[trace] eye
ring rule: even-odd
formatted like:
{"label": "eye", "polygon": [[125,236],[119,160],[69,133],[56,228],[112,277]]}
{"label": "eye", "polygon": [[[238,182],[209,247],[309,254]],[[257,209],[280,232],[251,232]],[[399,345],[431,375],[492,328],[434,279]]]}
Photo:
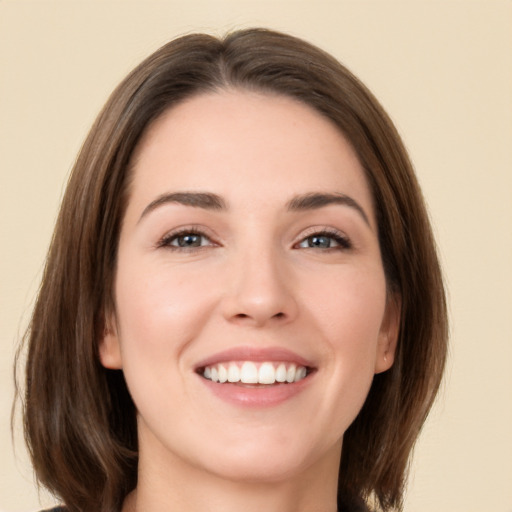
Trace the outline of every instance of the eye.
{"label": "eye", "polygon": [[173,250],[192,250],[215,245],[207,235],[198,230],[191,228],[167,234],[157,243],[158,247],[164,247]]}
{"label": "eye", "polygon": [[298,248],[325,249],[343,250],[350,249],[352,245],[349,239],[343,234],[337,231],[324,231],[316,232],[309,235],[296,245]]}

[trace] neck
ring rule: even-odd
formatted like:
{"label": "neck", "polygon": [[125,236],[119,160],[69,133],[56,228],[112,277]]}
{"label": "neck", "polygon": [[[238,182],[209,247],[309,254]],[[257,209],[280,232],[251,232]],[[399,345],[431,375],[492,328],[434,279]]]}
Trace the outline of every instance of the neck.
{"label": "neck", "polygon": [[137,488],[127,497],[122,512],[166,512],[175,511],[198,512],[259,512],[263,511],[268,512],[337,512],[337,475],[339,459],[333,460],[333,456],[327,456],[325,461],[320,461],[315,467],[275,481],[250,481],[229,479],[174,460],[172,465],[161,466],[162,461],[146,460],[141,452],[139,463],[139,476]]}

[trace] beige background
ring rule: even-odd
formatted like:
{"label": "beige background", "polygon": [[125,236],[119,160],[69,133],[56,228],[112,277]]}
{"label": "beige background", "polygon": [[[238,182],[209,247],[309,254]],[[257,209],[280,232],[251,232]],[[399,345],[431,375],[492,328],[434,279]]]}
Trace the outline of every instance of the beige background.
{"label": "beige background", "polygon": [[[0,431],[0,512],[31,511],[40,507],[17,423],[15,456],[11,445],[9,418],[13,389],[11,368],[15,344],[30,312],[63,186],[75,156],[92,120],[114,85],[146,55],[177,34],[201,30],[217,33],[239,27],[262,25],[284,30],[309,39],[337,56],[368,84],[393,117],[410,151],[431,210],[449,288],[452,329],[451,357],[443,393],[417,447],[406,505],[407,512],[512,512],[512,1],[281,1],[189,0],[160,2],[144,1],[0,1]],[[52,503],[43,493],[43,504]]]}

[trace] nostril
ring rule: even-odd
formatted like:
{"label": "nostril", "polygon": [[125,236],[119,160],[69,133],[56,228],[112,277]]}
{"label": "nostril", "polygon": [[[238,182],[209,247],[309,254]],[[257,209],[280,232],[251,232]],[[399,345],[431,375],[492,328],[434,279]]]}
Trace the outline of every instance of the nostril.
{"label": "nostril", "polygon": [[[237,313],[233,318],[238,320],[242,320],[253,319],[258,320],[257,316],[244,313]],[[278,319],[282,319],[286,317],[286,314],[283,312],[279,312],[274,314],[267,318]]]}

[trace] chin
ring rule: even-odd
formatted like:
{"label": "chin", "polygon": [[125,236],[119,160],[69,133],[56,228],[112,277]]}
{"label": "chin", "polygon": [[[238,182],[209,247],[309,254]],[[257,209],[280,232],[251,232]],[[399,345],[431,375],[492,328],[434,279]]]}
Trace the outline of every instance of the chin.
{"label": "chin", "polygon": [[229,460],[220,465],[215,465],[211,472],[215,473],[219,477],[223,479],[239,483],[264,484],[273,484],[282,482],[294,477],[304,472],[308,466],[305,461],[293,460],[287,460],[280,455],[280,460],[277,461],[273,458],[263,454],[256,459]]}
{"label": "chin", "polygon": [[283,482],[319,468],[324,464],[338,466],[341,453],[341,440],[333,446],[327,447],[295,442],[291,444],[290,439],[283,440],[281,432],[281,438],[278,442],[258,443],[247,443],[238,449],[223,450],[222,453],[216,453],[208,458],[204,452],[202,460],[203,467],[208,467],[208,471],[215,474],[221,478],[237,482],[272,484]]}

